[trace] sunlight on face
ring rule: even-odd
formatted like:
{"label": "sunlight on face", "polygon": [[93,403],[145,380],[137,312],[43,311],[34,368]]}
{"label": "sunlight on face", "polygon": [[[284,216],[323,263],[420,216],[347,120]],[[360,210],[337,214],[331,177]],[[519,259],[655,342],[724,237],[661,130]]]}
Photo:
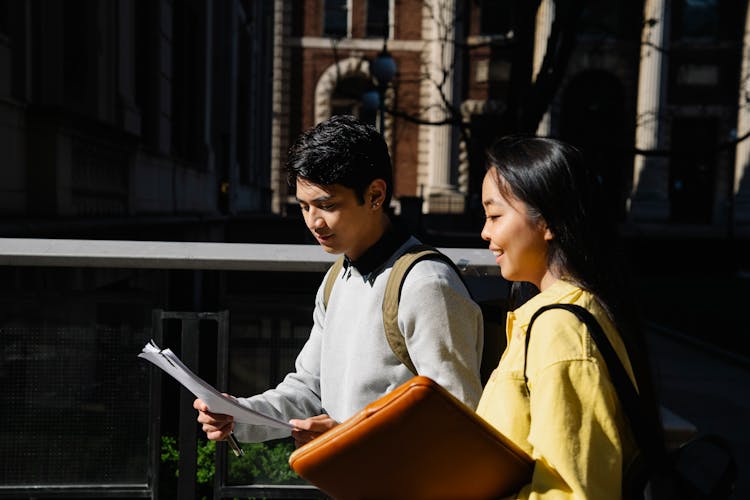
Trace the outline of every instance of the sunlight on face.
{"label": "sunlight on face", "polygon": [[353,189],[336,184],[323,186],[312,183],[303,179],[297,179],[296,195],[307,227],[326,252],[336,254],[344,253],[355,261],[373,242],[373,235],[377,233],[375,226],[377,219],[368,205],[360,203]]}
{"label": "sunlight on face", "polygon": [[528,216],[526,204],[516,198],[503,194],[498,185],[498,180],[505,182],[495,174],[494,168],[486,174],[482,186],[482,200],[486,218],[481,235],[483,239],[489,242],[489,248],[495,256],[502,275],[506,280],[531,282],[541,289],[554,278],[547,265],[548,241],[552,239],[552,235],[544,222],[539,223],[534,221]]}

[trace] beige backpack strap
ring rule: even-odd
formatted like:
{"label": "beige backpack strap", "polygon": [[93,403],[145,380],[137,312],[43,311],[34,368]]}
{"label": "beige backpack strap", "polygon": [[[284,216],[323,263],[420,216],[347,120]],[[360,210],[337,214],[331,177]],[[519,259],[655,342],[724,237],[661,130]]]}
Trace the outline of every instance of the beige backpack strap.
{"label": "beige backpack strap", "polygon": [[344,256],[342,255],[334,262],[330,268],[324,288],[324,305],[326,308],[334,285],[337,278],[343,266],[344,260]]}
{"label": "beige backpack strap", "polygon": [[[385,335],[389,345],[396,356],[414,375],[419,375],[409,355],[403,335],[398,325],[398,307],[401,291],[406,274],[417,262],[426,258],[436,258],[446,262],[456,270],[455,264],[446,256],[433,247],[426,245],[415,245],[396,260],[393,266],[387,282],[382,306]],[[460,278],[460,273],[457,269]]]}

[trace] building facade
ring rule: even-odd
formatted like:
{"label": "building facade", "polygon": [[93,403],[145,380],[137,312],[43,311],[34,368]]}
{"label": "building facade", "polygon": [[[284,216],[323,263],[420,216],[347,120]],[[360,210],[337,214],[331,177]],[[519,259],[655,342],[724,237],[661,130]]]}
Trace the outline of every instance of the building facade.
{"label": "building facade", "polygon": [[[68,235],[92,236],[96,230],[121,238],[134,237],[154,227],[149,236],[160,239],[223,239],[206,221],[229,215],[270,211],[270,130],[271,54],[264,49],[272,44],[273,12],[266,2],[250,2],[85,0],[80,2],[0,2],[0,143],[4,158],[0,174],[0,216],[5,222],[3,233],[41,236]],[[99,228],[77,232],[76,227]],[[114,233],[112,227],[131,228]]]}
{"label": "building facade", "polygon": [[[541,0],[537,9],[533,2],[440,0],[421,1],[311,0],[291,2],[275,1],[274,115],[272,173],[273,209],[280,212],[292,200],[283,181],[283,160],[290,141],[303,130],[336,113],[349,112],[371,119],[363,95],[376,84],[371,65],[385,48],[398,68],[384,95],[384,133],[394,157],[396,211],[401,201],[421,197],[425,214],[468,213],[475,209],[484,170],[482,151],[500,134],[525,131],[512,119],[524,97],[523,85],[531,85],[532,98],[522,103],[528,108],[542,103],[546,111],[534,131],[538,134],[561,138],[581,147],[611,193],[611,211],[634,235],[669,232],[681,236],[748,236],[748,92],[747,1],[608,0],[592,3],[571,18],[570,4]],[[533,85],[553,71],[562,72],[545,102],[548,82]],[[548,51],[550,37],[561,44]]]}

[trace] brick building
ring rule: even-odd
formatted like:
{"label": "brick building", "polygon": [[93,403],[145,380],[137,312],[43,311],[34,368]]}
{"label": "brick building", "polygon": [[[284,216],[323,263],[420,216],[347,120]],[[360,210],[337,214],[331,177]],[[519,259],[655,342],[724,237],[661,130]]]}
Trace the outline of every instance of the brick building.
{"label": "brick building", "polygon": [[[396,179],[396,212],[402,200],[424,197],[423,211],[428,214],[470,213],[476,202],[483,172],[481,151],[499,134],[517,130],[508,125],[507,109],[517,105],[519,75],[534,83],[543,67],[549,35],[571,28],[554,0],[543,0],[527,19],[520,2],[500,1],[307,0],[296,2],[276,1],[274,5],[274,105],[272,173],[273,209],[281,212],[293,198],[287,193],[281,170],[289,142],[300,132],[334,113],[350,112],[377,121],[360,96],[376,84],[370,67],[385,47],[399,69],[385,92],[385,135],[393,154]],[[612,194],[612,209],[626,227],[640,234],[670,232],[682,236],[747,235],[750,216],[748,209],[748,141],[738,141],[748,132],[746,19],[747,1],[672,2],[607,0],[588,5],[573,28],[575,44],[536,134],[563,138],[583,148]],[[455,126],[427,124],[453,121]]]}

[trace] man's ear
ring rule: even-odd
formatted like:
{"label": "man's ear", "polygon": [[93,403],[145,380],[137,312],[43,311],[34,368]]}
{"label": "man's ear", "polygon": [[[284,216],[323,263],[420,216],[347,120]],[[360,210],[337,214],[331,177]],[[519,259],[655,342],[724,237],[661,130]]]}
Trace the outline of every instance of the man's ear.
{"label": "man's ear", "polygon": [[365,203],[370,205],[371,208],[377,208],[384,203],[387,190],[386,182],[382,179],[374,179],[365,191]]}

